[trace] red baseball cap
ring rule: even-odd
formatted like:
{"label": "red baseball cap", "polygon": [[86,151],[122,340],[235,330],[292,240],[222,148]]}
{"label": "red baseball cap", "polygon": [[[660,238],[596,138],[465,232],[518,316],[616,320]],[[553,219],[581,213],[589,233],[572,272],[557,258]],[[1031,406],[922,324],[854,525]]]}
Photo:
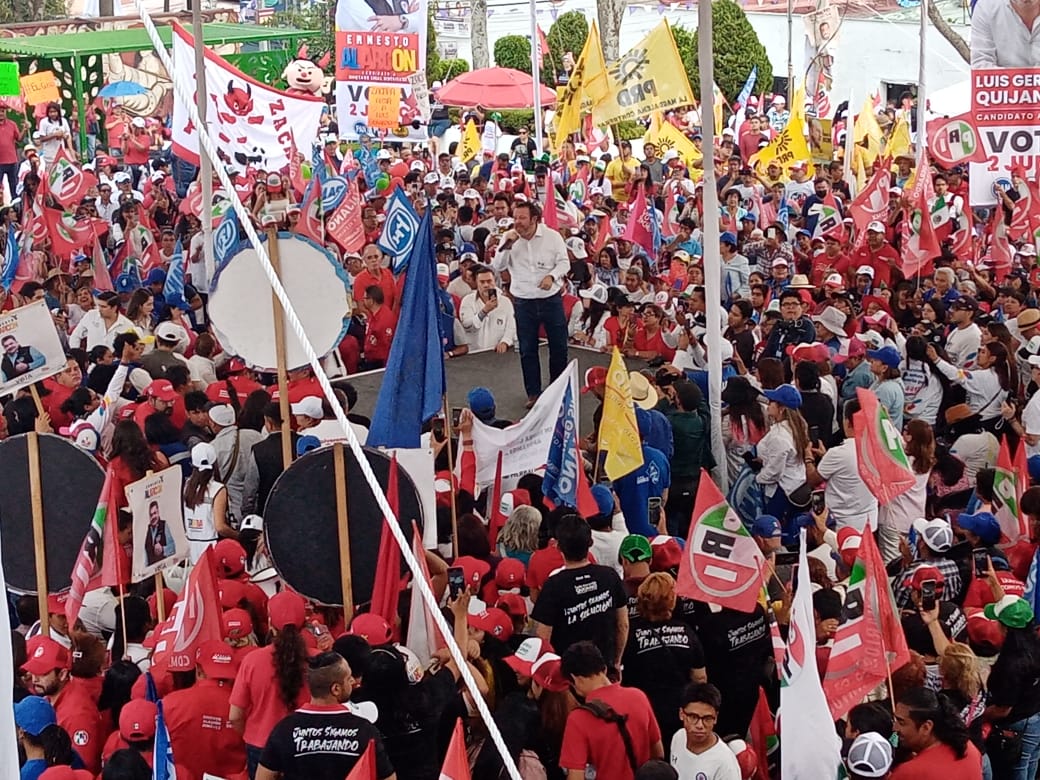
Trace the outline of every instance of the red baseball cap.
{"label": "red baseball cap", "polygon": [[234,357],[227,362],[227,371],[230,373],[235,373],[243,371],[248,367],[242,358]]}
{"label": "red baseball cap", "polygon": [[382,616],[371,613],[365,613],[355,617],[352,621],[348,632],[352,635],[360,636],[373,646],[385,644],[392,639],[392,628]]}
{"label": "red baseball cap", "polygon": [[854,565],[860,546],[862,539],[862,534],[853,527],[847,526],[838,530],[837,535],[838,550],[844,564],[850,568]]}
{"label": "red baseball cap", "polygon": [[219,579],[217,582],[218,588],[218,592],[222,608],[226,610],[233,609],[240,606],[242,602],[246,597],[246,584],[238,580],[228,579]]}
{"label": "red baseball cap", "polygon": [[199,645],[196,655],[197,664],[208,678],[222,680],[233,680],[237,674],[239,657],[225,642],[217,640],[207,640]]}
{"label": "red baseball cap", "polygon": [[157,707],[155,703],[144,699],[132,699],[123,706],[119,716],[119,736],[128,742],[146,741],[155,737],[156,729]]}
{"label": "red baseball cap", "polygon": [[170,381],[165,379],[155,379],[145,389],[143,395],[165,402],[171,403],[177,399],[178,395]]}
{"label": "red baseball cap", "polygon": [[525,677],[531,677],[533,664],[543,655],[551,651],[550,646],[540,638],[531,637],[524,640],[517,649],[514,655],[508,656],[504,659],[506,664],[519,675]]}
{"label": "red baseball cap", "polygon": [[227,578],[235,577],[245,572],[246,553],[245,549],[237,540],[224,538],[218,541],[213,548],[218,577]]}
{"label": "red baseball cap", "polygon": [[912,575],[904,579],[904,584],[916,591],[921,591],[922,583],[928,580],[935,580],[936,584],[936,592],[942,594],[945,578],[941,571],[937,568],[933,566],[920,566],[913,571]]}
{"label": "red baseball cap", "polygon": [[495,582],[498,588],[503,589],[520,588],[526,584],[526,569],[522,561],[515,558],[504,558],[499,562],[495,572]]}
{"label": "red baseball cap", "polygon": [[63,593],[49,594],[47,601],[49,614],[65,614],[65,604],[68,598],[68,592],[61,592]]}
{"label": "red baseball cap", "polygon": [[512,593],[502,593],[499,597],[496,607],[504,611],[514,619],[521,619],[526,620],[528,614],[527,605],[525,599],[518,594]]}
{"label": "red baseball cap", "polygon": [[29,640],[27,644],[28,661],[22,665],[21,669],[32,675],[42,676],[56,669],[65,669],[70,667],[70,658],[68,650],[56,641],[42,635],[38,635]]}
{"label": "red baseball cap", "polygon": [[563,692],[569,689],[569,681],[563,676],[561,668],[561,657],[552,653],[546,653],[537,660],[532,668],[532,679],[544,689],[555,692]]}
{"label": "red baseball cap", "polygon": [[462,556],[454,560],[453,566],[460,567],[464,570],[464,582],[475,591],[478,589],[483,579],[490,573],[491,569],[490,565],[485,561],[480,560],[472,556]]}
{"label": "red baseball cap", "polygon": [[656,572],[661,571],[669,571],[679,566],[682,554],[682,548],[675,537],[660,535],[651,540],[651,547],[652,553],[651,570]]}
{"label": "red baseball cap", "polygon": [[271,626],[277,630],[281,630],[288,625],[293,625],[297,628],[302,628],[306,620],[306,602],[301,596],[292,591],[284,590],[271,597],[268,603],[268,610]]}
{"label": "red baseball cap", "polygon": [[230,404],[231,400],[230,395],[225,382],[215,382],[208,385],[205,391],[207,398],[214,404],[222,405],[223,404]]}
{"label": "red baseball cap", "polygon": [[585,372],[584,381],[584,385],[581,391],[583,393],[589,392],[596,388],[604,387],[606,383],[608,373],[606,368],[601,366],[595,366],[590,368]]}
{"label": "red baseball cap", "polygon": [[[505,642],[513,635],[512,618],[504,611],[496,607],[487,608],[485,607],[478,612],[468,614],[467,619],[470,626],[476,629],[481,630],[501,641]],[[475,602],[471,601],[471,605]]]}
{"label": "red baseball cap", "polygon": [[228,639],[237,639],[245,637],[253,632],[253,625],[251,616],[249,612],[242,608],[233,608],[225,611],[223,615],[223,629],[224,637]]}

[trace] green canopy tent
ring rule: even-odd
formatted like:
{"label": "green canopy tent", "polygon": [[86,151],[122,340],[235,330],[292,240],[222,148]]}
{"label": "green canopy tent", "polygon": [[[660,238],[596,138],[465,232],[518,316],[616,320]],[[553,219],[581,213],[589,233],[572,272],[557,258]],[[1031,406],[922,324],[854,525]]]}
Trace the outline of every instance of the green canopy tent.
{"label": "green canopy tent", "polygon": [[[85,110],[90,98],[83,86],[84,59],[105,54],[153,50],[152,44],[144,28],[138,27],[118,30],[100,30],[80,33],[0,38],[0,59],[17,61],[35,59],[47,61],[71,59],[72,83],[78,121],[81,153],[86,147],[86,131]],[[247,43],[259,43],[264,48],[269,41],[281,41],[295,52],[299,40],[311,36],[313,32],[296,28],[224,23],[205,23],[203,27],[203,40],[206,46],[218,46]],[[170,47],[172,39],[172,28],[168,25],[157,26],[159,36],[166,47]]]}

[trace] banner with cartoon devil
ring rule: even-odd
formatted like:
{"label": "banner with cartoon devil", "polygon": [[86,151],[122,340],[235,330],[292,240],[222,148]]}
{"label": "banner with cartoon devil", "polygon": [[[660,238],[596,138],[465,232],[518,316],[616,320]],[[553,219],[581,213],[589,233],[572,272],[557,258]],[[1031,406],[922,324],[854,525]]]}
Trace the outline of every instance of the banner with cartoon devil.
{"label": "banner with cartoon devil", "polygon": [[424,0],[337,0],[335,37],[337,114],[341,136],[356,138],[362,135],[408,140],[425,140],[428,136],[429,100],[425,82],[428,1]]}
{"label": "banner with cartoon devil", "polygon": [[[249,166],[264,170],[279,170],[289,165],[289,151],[294,138],[298,147],[308,149],[318,133],[320,120],[325,104],[321,96],[288,93],[265,85],[248,76],[207,48],[205,52],[205,72],[208,97],[207,120],[211,135],[226,165],[242,170]],[[198,130],[190,120],[186,109],[180,101],[175,101],[172,128],[173,151],[185,160],[198,165]],[[173,23],[172,53],[177,77],[195,79],[193,37],[180,25]]]}

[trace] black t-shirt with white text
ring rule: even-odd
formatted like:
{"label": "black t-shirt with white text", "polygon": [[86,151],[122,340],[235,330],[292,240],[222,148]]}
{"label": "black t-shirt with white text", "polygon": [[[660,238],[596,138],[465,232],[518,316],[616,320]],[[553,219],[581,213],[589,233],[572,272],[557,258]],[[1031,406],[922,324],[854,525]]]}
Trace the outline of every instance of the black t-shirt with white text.
{"label": "black t-shirt with white text", "polygon": [[613,665],[617,652],[617,625],[616,610],[626,606],[626,596],[620,579],[612,567],[591,564],[575,569],[564,569],[548,577],[531,614],[533,620],[552,627],[551,643],[555,651],[561,655],[571,644],[580,641],[591,641],[599,648],[608,664]]}
{"label": "black t-shirt with white text", "polygon": [[260,763],[269,770],[282,774],[283,780],[343,780],[358,762],[370,743],[374,742],[376,778],[388,778],[394,771],[376,727],[366,720],[349,712],[341,705],[320,705],[308,704],[282,719],[273,730],[261,754]]}

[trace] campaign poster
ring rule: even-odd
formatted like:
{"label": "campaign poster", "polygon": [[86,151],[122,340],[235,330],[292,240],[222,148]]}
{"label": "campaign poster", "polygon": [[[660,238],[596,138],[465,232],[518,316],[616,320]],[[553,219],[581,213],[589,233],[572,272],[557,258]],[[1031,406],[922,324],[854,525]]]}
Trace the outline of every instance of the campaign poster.
{"label": "campaign poster", "polygon": [[[429,104],[426,88],[416,90],[412,77],[426,70],[427,20],[428,0],[337,0],[335,36],[337,113],[341,135],[354,139],[364,135],[390,138],[394,140],[426,140],[428,136],[428,115],[423,102]],[[399,92],[397,127],[388,130],[376,128],[369,120],[369,95],[372,88],[393,88]]]}
{"label": "campaign poster", "polygon": [[179,466],[173,466],[148,476],[127,486],[126,491],[128,505],[133,517],[132,582],[138,582],[166,569],[172,568],[188,556],[188,544],[183,523],[182,471]]}
{"label": "campaign poster", "polygon": [[971,19],[971,78],[972,114],[985,162],[972,162],[970,168],[970,202],[974,207],[996,204],[998,187],[1006,191],[1026,188],[1025,182],[1035,182],[1040,172],[1040,134],[1037,129],[1040,119],[1040,56],[1030,37],[1033,21],[1030,3],[1017,3],[1010,0],[979,0],[973,7]]}
{"label": "campaign poster", "polygon": [[61,372],[66,366],[66,356],[50,312],[45,301],[38,301],[26,306],[3,313],[0,318],[0,395],[4,395]]}
{"label": "campaign poster", "polygon": [[806,83],[807,100],[812,104],[811,118],[825,119],[832,116],[834,108],[831,97],[833,85],[834,52],[838,49],[838,36],[841,20],[838,7],[826,4],[814,11],[804,16],[806,49],[806,58],[809,65]]}

